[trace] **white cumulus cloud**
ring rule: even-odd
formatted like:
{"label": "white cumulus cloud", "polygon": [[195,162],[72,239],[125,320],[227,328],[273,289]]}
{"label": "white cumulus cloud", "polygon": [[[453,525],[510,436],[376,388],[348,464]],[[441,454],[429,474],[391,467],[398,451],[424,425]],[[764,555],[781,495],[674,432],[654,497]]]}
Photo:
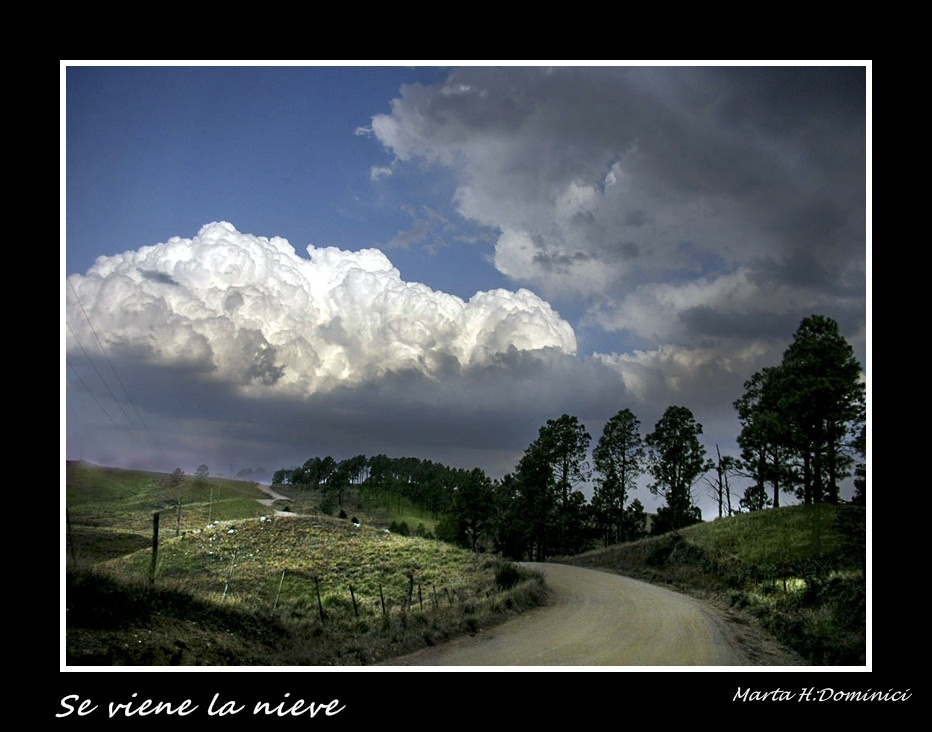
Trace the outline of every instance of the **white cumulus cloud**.
{"label": "white cumulus cloud", "polygon": [[85,275],[72,275],[69,280],[67,320],[73,334],[68,347],[89,346],[98,336],[110,352],[139,357],[156,364],[192,367],[237,385],[245,393],[322,393],[341,385],[361,384],[396,372],[415,371],[430,377],[458,369],[488,365],[510,353],[551,349],[568,354],[576,353],[574,329],[543,300],[527,289],[478,292],[469,301],[401,279],[399,272],[381,251],[307,247],[308,258],[300,257],[286,239],[239,233],[229,222],[208,223],[191,239],[176,237],[159,244],[99,259]]}

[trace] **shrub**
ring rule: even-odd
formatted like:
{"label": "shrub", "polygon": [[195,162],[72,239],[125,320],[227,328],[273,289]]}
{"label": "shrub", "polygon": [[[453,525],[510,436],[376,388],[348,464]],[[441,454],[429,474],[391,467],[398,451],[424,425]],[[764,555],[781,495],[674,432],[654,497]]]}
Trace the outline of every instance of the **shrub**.
{"label": "shrub", "polygon": [[507,563],[502,565],[496,570],[495,577],[496,586],[501,590],[506,590],[515,586],[522,578],[520,571],[516,565],[511,563]]}

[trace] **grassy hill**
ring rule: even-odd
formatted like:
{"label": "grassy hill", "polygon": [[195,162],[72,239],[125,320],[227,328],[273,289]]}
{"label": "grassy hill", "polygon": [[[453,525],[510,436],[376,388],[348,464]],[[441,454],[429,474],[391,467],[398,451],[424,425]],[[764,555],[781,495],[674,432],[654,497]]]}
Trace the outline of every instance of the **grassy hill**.
{"label": "grassy hill", "polygon": [[719,605],[737,621],[754,623],[814,665],[864,665],[866,660],[866,510],[858,505],[793,506],[733,516],[689,527],[677,533],[618,545],[559,560],[571,564],[610,571],[678,589]]}
{"label": "grassy hill", "polygon": [[[369,515],[357,510],[359,524],[318,513],[279,515],[256,484],[222,479],[185,477],[180,483],[165,475],[68,463],[67,488],[65,661],[69,665],[226,665],[249,666],[367,664],[477,630],[544,599],[540,577],[518,575],[514,565],[425,538],[398,536],[368,523]],[[159,543],[153,575],[153,514],[159,514]]]}

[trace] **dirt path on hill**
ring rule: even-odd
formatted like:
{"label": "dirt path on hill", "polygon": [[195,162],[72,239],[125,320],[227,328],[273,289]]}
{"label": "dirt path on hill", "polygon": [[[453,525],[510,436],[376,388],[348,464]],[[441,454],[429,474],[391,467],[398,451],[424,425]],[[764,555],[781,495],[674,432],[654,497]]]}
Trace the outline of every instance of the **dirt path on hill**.
{"label": "dirt path on hill", "polygon": [[[258,484],[259,489],[270,497],[267,499],[258,499],[259,503],[268,507],[272,508],[276,500],[283,500],[290,501],[291,499],[274,491],[268,486],[262,484]],[[287,511],[275,510],[275,515],[280,516],[294,516],[295,514]]]}
{"label": "dirt path on hill", "polygon": [[476,635],[386,662],[387,666],[693,666],[803,665],[801,661],[777,646],[769,638],[726,617],[722,612],[686,595],[626,577],[567,565],[528,562],[525,566],[541,571],[551,591],[550,603]]}

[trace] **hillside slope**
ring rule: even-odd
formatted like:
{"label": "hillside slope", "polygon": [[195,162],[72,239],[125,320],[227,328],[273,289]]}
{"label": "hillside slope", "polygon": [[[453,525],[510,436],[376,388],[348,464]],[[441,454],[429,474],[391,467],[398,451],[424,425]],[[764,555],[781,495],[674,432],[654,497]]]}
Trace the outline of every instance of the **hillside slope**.
{"label": "hillside slope", "polygon": [[[377,528],[321,515],[270,516],[261,501],[268,497],[253,484],[211,479],[172,485],[166,476],[75,464],[68,469],[64,657],[67,665],[354,665],[371,663],[487,626],[544,599],[540,577],[520,574],[512,564],[428,539],[398,536]],[[152,546],[154,513],[160,516],[155,567]]]}
{"label": "hillside slope", "polygon": [[866,661],[866,577],[868,566],[866,547],[866,510],[860,506],[823,504],[814,506],[793,506],[739,515],[697,525],[664,536],[613,546],[558,560],[573,565],[609,571],[675,588],[717,605],[737,619],[754,624],[815,665],[864,665]]}

